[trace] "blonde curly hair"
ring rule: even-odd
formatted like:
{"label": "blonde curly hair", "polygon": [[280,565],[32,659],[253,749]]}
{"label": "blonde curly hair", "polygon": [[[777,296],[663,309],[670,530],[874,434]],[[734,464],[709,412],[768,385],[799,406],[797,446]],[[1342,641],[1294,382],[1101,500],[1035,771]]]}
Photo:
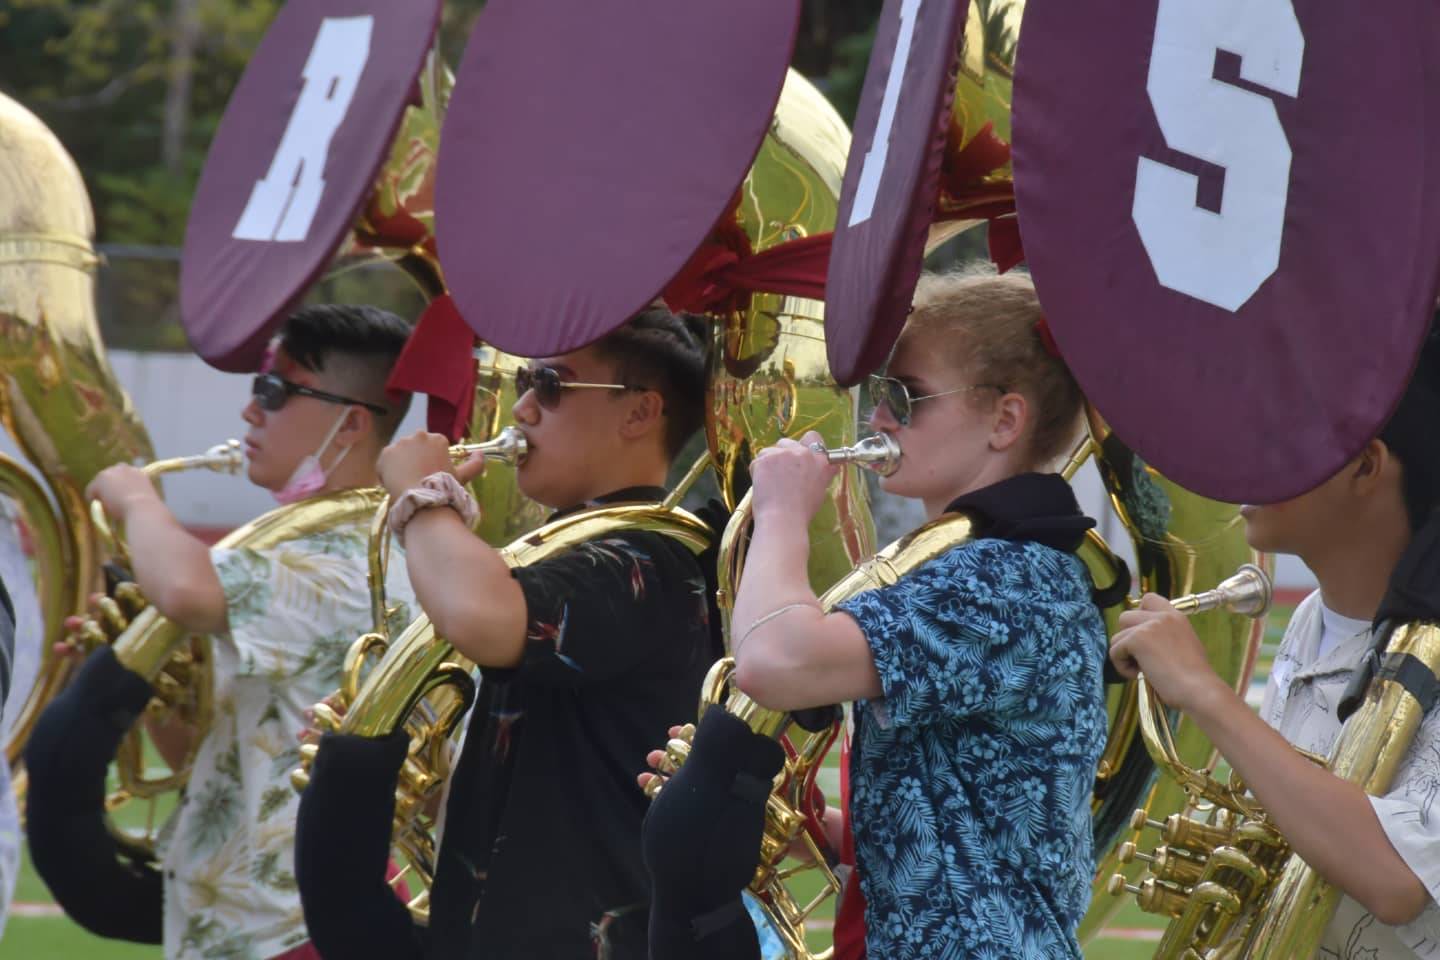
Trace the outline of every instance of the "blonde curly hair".
{"label": "blonde curly hair", "polygon": [[[1030,417],[1025,441],[1030,466],[1048,467],[1070,452],[1080,431],[1084,397],[1064,361],[1048,352],[1043,336],[1043,312],[1029,275],[1013,272],[998,276],[987,264],[976,264],[942,274],[928,273],[920,278],[901,341],[921,336],[931,349],[940,351],[969,382],[996,385],[1025,397]],[[984,390],[970,393],[970,402],[993,407],[997,394]]]}

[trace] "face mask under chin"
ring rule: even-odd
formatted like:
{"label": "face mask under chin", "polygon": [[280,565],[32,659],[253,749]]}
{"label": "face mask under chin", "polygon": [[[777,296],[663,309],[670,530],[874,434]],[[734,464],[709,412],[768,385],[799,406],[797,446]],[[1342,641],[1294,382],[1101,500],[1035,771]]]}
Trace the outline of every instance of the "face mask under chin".
{"label": "face mask under chin", "polygon": [[272,492],[274,499],[282,505],[288,505],[305,499],[321,491],[325,486],[331,473],[338,467],[352,448],[343,446],[328,471],[322,466],[321,459],[335,437],[349,412],[347,407],[337,419],[316,451],[303,458],[282,487]]}

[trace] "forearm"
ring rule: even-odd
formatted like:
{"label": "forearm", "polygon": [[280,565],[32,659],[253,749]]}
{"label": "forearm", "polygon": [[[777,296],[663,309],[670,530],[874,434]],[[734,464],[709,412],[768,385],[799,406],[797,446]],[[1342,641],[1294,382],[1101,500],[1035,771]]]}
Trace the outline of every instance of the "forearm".
{"label": "forearm", "polygon": [[216,633],[224,631],[227,621],[224,591],[210,558],[209,547],[186,530],[159,499],[135,504],[126,511],[123,525],[135,579],[148,601],[169,619],[195,633]]}
{"label": "forearm", "polygon": [[526,610],[524,595],[498,552],[473,534],[453,510],[429,509],[418,512],[406,527],[406,563],[415,596],[439,634],[466,656],[484,666],[515,666],[523,653]]}
{"label": "forearm", "polygon": [[1217,681],[1191,715],[1235,770],[1241,775],[1296,853],[1323,876],[1388,924],[1405,922],[1417,915],[1428,901],[1429,894],[1387,838],[1366,795],[1360,787],[1339,778],[1299,754],[1280,734],[1268,726],[1232,691]]}
{"label": "forearm", "polygon": [[818,601],[808,581],[808,528],[791,518],[781,517],[772,522],[756,519],[731,620],[731,635],[726,641],[736,661],[737,681],[747,693],[768,706],[786,707],[775,700],[777,693],[786,686],[786,675],[804,666],[796,661],[804,656],[795,645],[781,642],[824,621]]}
{"label": "forearm", "polygon": [[882,691],[868,644],[856,623],[847,614],[825,614],[808,580],[808,533],[802,522],[789,517],[777,524],[757,523],[747,559],[732,620],[731,650],[736,662],[736,684],[760,704],[773,709],[790,710],[815,707],[877,695]]}
{"label": "forearm", "polygon": [[[754,527],[732,616],[732,637],[728,638],[733,650],[739,655],[737,644],[781,630],[781,625],[772,620],[755,628],[749,637],[744,636],[758,620],[789,604],[807,604],[819,611],[819,602],[808,580],[809,539],[807,526],[788,517],[778,522],[757,522]],[[785,617],[803,615],[807,611],[795,611]],[[794,629],[797,625],[791,621],[784,626]]]}

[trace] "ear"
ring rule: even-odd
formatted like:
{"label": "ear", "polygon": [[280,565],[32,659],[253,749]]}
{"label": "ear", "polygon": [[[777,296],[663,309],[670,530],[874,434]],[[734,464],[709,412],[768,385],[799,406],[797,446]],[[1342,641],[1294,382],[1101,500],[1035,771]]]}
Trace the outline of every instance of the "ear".
{"label": "ear", "polygon": [[348,407],[345,417],[336,433],[334,443],[339,446],[348,447],[355,446],[375,437],[375,416],[373,412],[365,408],[353,405]]}
{"label": "ear", "polygon": [[992,425],[990,441],[991,448],[997,451],[1004,451],[1014,448],[1024,434],[1028,421],[1028,403],[1022,394],[1011,392],[1000,397],[992,411]]}
{"label": "ear", "polygon": [[620,436],[628,440],[638,439],[662,428],[664,413],[662,396],[656,391],[647,390],[631,392],[626,412],[620,424]]}
{"label": "ear", "polygon": [[1352,483],[1357,491],[1363,494],[1369,494],[1386,484],[1393,476],[1398,478],[1400,464],[1382,441],[1377,438],[1369,441],[1352,462],[1350,473]]}
{"label": "ear", "polygon": [[1354,480],[1363,482],[1368,478],[1377,477],[1387,465],[1390,458],[1388,449],[1379,439],[1371,439],[1351,461],[1351,476]]}

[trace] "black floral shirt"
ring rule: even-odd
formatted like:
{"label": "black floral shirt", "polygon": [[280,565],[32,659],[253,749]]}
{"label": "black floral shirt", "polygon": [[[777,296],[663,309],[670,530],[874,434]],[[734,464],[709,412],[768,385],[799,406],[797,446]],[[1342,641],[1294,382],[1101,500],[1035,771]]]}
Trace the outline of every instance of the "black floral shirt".
{"label": "black floral shirt", "polygon": [[[668,726],[694,718],[700,682],[713,659],[705,581],[698,561],[686,546],[658,533],[624,532],[590,541],[560,557],[513,571],[528,603],[527,647],[520,665],[512,669],[485,669],[461,757],[454,774],[432,897],[430,957],[521,958],[646,958],[648,879],[640,857],[640,825],[648,803],[635,783],[648,751],[665,742]],[[604,501],[658,499],[664,491],[647,488],[613,494]]]}

